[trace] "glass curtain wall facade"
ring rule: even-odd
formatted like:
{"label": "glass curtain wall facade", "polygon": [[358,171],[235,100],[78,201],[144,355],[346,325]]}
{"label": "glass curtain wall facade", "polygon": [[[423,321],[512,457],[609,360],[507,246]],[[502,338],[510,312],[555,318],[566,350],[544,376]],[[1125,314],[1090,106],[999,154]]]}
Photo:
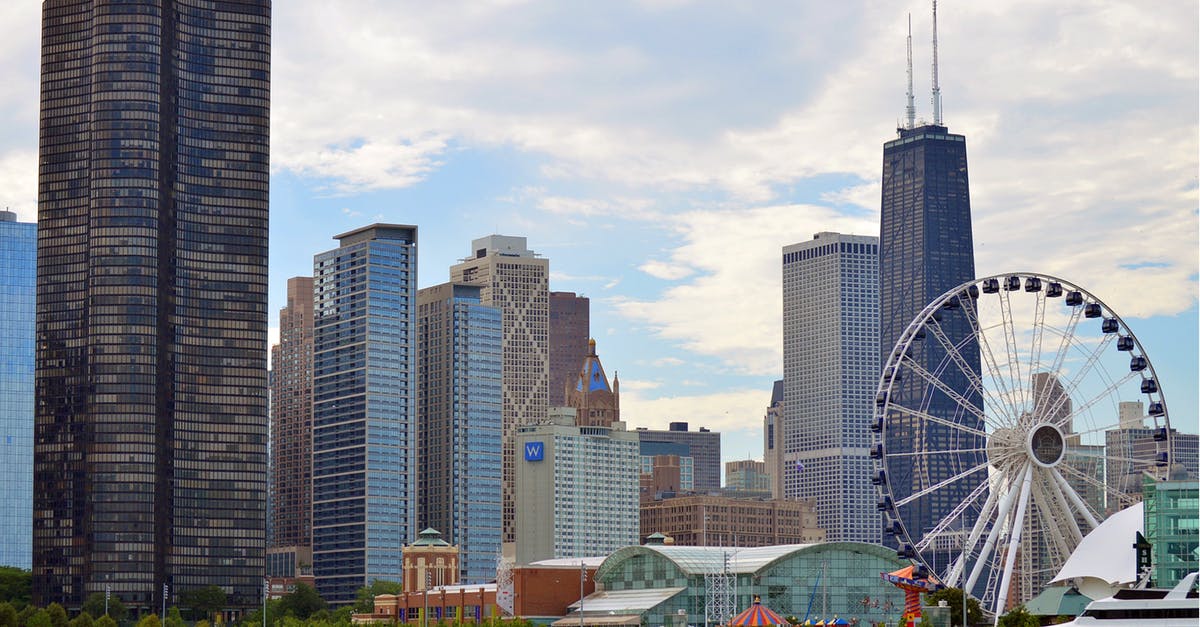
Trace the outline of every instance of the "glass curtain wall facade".
{"label": "glass curtain wall facade", "polygon": [[830,541],[855,541],[879,543],[882,535],[880,519],[875,507],[875,488],[871,485],[870,432],[874,395],[878,384],[879,306],[878,239],[874,237],[818,232],[811,241],[783,247],[784,397],[782,435],[783,496],[787,499],[814,499],[817,505],[818,523]]}
{"label": "glass curtain wall facade", "polygon": [[[930,301],[975,276],[965,136],[949,133],[945,126],[929,125],[899,131],[900,137],[884,144],[879,265],[881,364],[886,364],[901,333]],[[979,438],[964,436],[962,431],[897,414],[889,415],[884,445],[892,454],[921,450],[983,450],[984,442]],[[896,468],[887,478],[898,501],[911,492],[913,485],[932,485],[948,479],[984,461],[984,452],[919,457],[907,468]],[[939,490],[937,499],[920,499],[927,507],[912,506],[900,515],[914,538],[926,533],[956,505],[966,500],[970,486],[978,485],[983,479],[972,474]],[[938,390],[928,399],[922,399],[923,382],[915,376],[900,382],[893,392],[893,402],[910,409],[925,407],[929,415],[981,430],[984,423],[975,415],[959,415],[959,404]],[[911,360],[966,397],[978,410],[982,404],[967,375],[948,361],[944,348],[931,336],[913,344]],[[980,368],[979,349],[963,307],[941,313],[940,327],[978,379]],[[974,524],[974,515],[967,516],[967,526]],[[894,536],[886,535],[883,540],[894,543]]]}
{"label": "glass curtain wall facade", "polygon": [[260,599],[265,534],[267,407],[266,339],[269,131],[270,0],[45,0],[42,33],[33,574],[34,603],[79,608],[86,596],[109,588],[129,606],[154,609],[192,589],[217,584],[227,591],[230,607],[257,605]]}
{"label": "glass curtain wall facade", "polygon": [[502,311],[480,304],[480,287],[448,283],[420,290],[417,297],[418,350],[418,469],[418,527],[441,530],[450,543],[458,546],[460,571],[458,580],[466,584],[482,584],[496,579],[496,560],[501,548],[502,408]]}
{"label": "glass curtain wall facade", "polygon": [[416,536],[415,521],[416,424],[415,419],[417,230],[415,226],[376,224],[336,236],[341,246],[314,257],[313,512],[313,568],[318,591],[327,602],[337,605],[354,602],[356,590],[376,579],[401,580],[403,546]]}
{"label": "glass curtain wall facade", "polygon": [[0,210],[0,327],[4,330],[0,337],[0,494],[4,495],[5,506],[0,509],[0,566],[31,569],[33,464],[32,459],[34,423],[34,340],[36,244],[37,228],[35,223],[17,222],[15,213]]}

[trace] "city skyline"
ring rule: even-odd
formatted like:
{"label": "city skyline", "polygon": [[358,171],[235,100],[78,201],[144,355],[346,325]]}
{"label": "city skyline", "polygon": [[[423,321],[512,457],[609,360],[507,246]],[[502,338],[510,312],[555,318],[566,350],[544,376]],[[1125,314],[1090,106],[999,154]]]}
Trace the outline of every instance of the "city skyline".
{"label": "city skyline", "polygon": [[[529,246],[551,259],[551,290],[571,290],[592,299],[592,330],[622,382],[623,413],[631,427],[663,428],[674,419],[723,432],[726,460],[761,456],[761,414],[782,371],[779,284],[774,261],[779,248],[826,229],[867,236],[878,231],[879,144],[890,139],[904,107],[904,13],[913,12],[918,115],[928,118],[928,2],[913,2],[869,10],[857,5],[741,13],[662,2],[568,12],[543,4],[412,11],[402,6],[340,11],[314,3],[294,2],[275,21],[273,223],[269,317],[273,321],[286,296],[285,278],[300,275],[332,234],[380,221],[416,224],[423,230],[420,287],[441,283],[470,240],[492,233],[529,237]],[[1009,270],[1039,270],[1083,284],[1129,321],[1160,373],[1175,428],[1196,431],[1196,60],[1195,6],[1169,7],[1144,16],[1135,2],[1068,8],[1046,2],[1011,8],[940,3],[939,26],[945,123],[970,138],[977,276]],[[0,203],[31,221],[36,197],[38,3],[10,3],[1,10],[0,74],[12,88],[0,97],[0,110],[11,123],[0,131]],[[354,93],[355,110],[344,111],[344,93]]]}

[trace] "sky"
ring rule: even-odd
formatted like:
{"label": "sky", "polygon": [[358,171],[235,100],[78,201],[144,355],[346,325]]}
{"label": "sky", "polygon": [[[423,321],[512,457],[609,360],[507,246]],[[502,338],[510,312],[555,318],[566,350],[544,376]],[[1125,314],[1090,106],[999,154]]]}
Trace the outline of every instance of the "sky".
{"label": "sky", "polygon": [[[911,13],[918,118],[930,119],[930,3],[876,1],[727,3],[675,0],[590,2],[502,0],[415,2],[391,0],[276,0],[273,18],[270,324],[275,338],[288,277],[311,274],[313,254],[336,247],[333,236],[376,221],[419,225],[419,286],[446,282],[449,266],[470,253],[470,240],[494,233],[528,237],[529,247],[550,260],[552,290],[576,292],[591,298],[591,330],[607,372],[620,374],[623,417],[631,426],[661,428],[676,420],[722,432],[724,459],[762,458],[761,424],[774,379],[782,378],[780,249],[823,231],[878,235],[882,149],[904,114],[906,16]],[[977,275],[1034,270],[1083,286],[1119,314],[1138,337],[1159,375],[1174,426],[1195,433],[1198,420],[1198,118],[1198,3],[1071,1],[950,2],[938,4],[939,62],[945,124],[967,138]],[[28,221],[36,218],[39,2],[15,0],[0,5],[0,202]]]}

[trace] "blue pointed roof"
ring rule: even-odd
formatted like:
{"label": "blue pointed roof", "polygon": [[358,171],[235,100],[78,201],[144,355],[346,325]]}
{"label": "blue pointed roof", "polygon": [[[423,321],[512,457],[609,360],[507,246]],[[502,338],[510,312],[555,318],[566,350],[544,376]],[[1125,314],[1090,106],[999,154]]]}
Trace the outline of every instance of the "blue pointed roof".
{"label": "blue pointed roof", "polygon": [[612,391],[595,349],[596,342],[592,338],[589,342],[589,353],[584,362],[576,383],[575,390],[588,392],[601,391]]}

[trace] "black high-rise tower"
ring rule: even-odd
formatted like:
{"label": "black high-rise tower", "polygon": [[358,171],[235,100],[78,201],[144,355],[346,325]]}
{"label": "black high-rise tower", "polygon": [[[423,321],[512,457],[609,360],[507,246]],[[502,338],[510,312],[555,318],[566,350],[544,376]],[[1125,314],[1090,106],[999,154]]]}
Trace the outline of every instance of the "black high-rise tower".
{"label": "black high-rise tower", "polygon": [[[886,365],[901,334],[925,306],[953,288],[975,277],[965,136],[950,133],[942,123],[937,68],[936,0],[934,4],[932,96],[934,123],[915,126],[912,101],[911,34],[909,38],[908,103],[905,126],[897,130],[900,137],[884,144],[879,262],[881,363]],[[892,391],[884,445],[890,458],[888,482],[897,503],[913,492],[944,482],[984,462],[983,439],[938,423],[945,420],[983,432],[982,411],[966,413],[957,401],[916,376],[897,382]],[[964,369],[980,373],[980,353],[965,306],[938,313],[939,334],[956,347],[965,364],[952,364],[941,341],[932,333],[912,343],[910,360],[980,409],[981,401]],[[970,488],[981,484],[980,470],[936,490],[930,498],[919,499],[888,514],[900,517],[914,541],[928,532],[957,505],[967,500]],[[923,450],[971,452],[906,457],[904,453]],[[895,408],[906,408],[933,418],[927,420]],[[974,523],[968,512],[966,527]]]}
{"label": "black high-rise tower", "polygon": [[270,0],[46,0],[43,4],[42,39],[33,560],[34,602],[79,608],[88,595],[109,589],[128,605],[155,610],[195,588],[219,584],[229,595],[229,606],[255,606],[260,600],[265,537],[267,256],[268,219]]}

